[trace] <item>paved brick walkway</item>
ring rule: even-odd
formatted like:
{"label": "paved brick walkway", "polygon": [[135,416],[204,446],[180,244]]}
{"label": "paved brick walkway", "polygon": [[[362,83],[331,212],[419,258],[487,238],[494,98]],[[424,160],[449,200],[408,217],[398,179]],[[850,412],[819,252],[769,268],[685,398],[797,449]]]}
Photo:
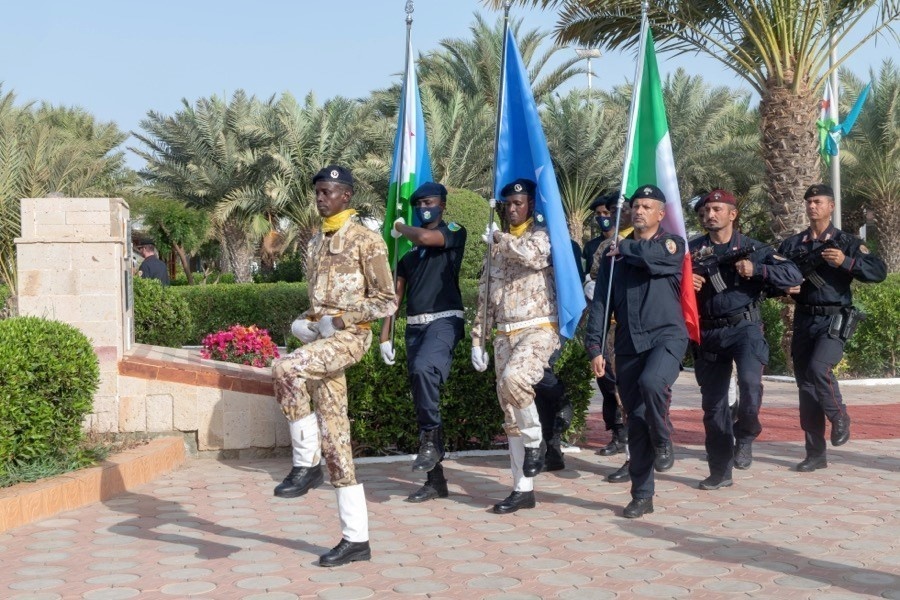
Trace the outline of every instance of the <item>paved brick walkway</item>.
{"label": "paved brick walkway", "polygon": [[[900,439],[855,434],[849,445],[829,450],[829,469],[803,475],[789,470],[804,454],[795,428],[788,439],[756,443],[753,469],[735,473],[735,487],[708,493],[695,486],[707,474],[701,446],[677,440],[675,468],[657,477],[656,513],[634,522],[618,516],[629,497],[627,485],[607,484],[602,478],[621,464],[622,457],[599,458],[590,448],[567,457],[569,469],[537,478],[538,508],[500,517],[487,509],[508,493],[511,482],[505,457],[467,458],[445,462],[452,496],[416,506],[402,499],[422,482],[405,463],[367,464],[358,467],[369,501],[373,561],[334,569],[318,568],[316,558],[340,539],[333,489],[328,484],[297,500],[275,499],[270,492],[286,471],[285,461],[190,461],[182,469],[118,498],[0,535],[0,598],[29,600],[205,597],[218,599],[373,598],[429,597],[446,599],[607,598],[900,598]],[[893,395],[881,389],[885,401],[873,404],[886,431],[900,425],[900,406],[885,400]],[[677,422],[688,424],[700,419],[696,409],[676,405]],[[785,385],[784,398],[772,398],[787,411],[792,387]],[[864,420],[853,405],[854,426]],[[879,395],[859,393],[859,401]]]}

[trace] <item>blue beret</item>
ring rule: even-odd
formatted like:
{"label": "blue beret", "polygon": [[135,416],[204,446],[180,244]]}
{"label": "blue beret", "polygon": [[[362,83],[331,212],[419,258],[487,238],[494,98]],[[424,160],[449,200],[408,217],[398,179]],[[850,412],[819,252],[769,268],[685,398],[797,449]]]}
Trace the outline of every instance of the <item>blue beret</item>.
{"label": "blue beret", "polygon": [[439,197],[446,201],[447,193],[447,189],[441,184],[433,182],[426,182],[419,186],[413,193],[410,198],[410,204],[416,204],[419,200],[430,197]]}
{"label": "blue beret", "polygon": [[826,196],[834,199],[834,193],[833,189],[829,186],[824,184],[816,184],[809,187],[806,191],[804,195],[804,200],[808,199],[815,196]]}
{"label": "blue beret", "polygon": [[319,181],[327,181],[339,183],[347,185],[352,189],[354,186],[354,179],[350,170],[344,167],[337,165],[328,165],[316,173],[312,180],[313,184]]}
{"label": "blue beret", "polygon": [[632,205],[635,200],[640,199],[653,199],[665,203],[666,199],[664,194],[657,186],[651,184],[647,184],[639,186],[629,200],[629,204]]}
{"label": "blue beret", "polygon": [[509,196],[517,194],[525,194],[532,198],[535,198],[536,183],[531,180],[523,178],[519,178],[507,184],[502,188],[500,194],[502,200]]}
{"label": "blue beret", "polygon": [[597,209],[600,206],[606,206],[609,210],[613,210],[617,204],[620,194],[620,190],[616,190],[599,196],[590,203],[589,209],[593,211]]}

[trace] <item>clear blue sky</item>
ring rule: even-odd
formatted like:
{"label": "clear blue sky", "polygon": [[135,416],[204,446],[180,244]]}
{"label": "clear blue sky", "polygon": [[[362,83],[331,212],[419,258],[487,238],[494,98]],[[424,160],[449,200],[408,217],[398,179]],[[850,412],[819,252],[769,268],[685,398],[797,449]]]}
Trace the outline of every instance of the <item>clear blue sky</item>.
{"label": "clear blue sky", "polygon": [[[115,121],[124,131],[139,130],[139,123],[149,109],[168,114],[178,110],[182,97],[191,101],[215,94],[229,96],[239,88],[263,98],[289,91],[300,98],[314,90],[320,101],[336,95],[363,97],[371,90],[388,86],[402,69],[405,31],[405,0],[255,0],[159,0],[138,3],[132,0],[9,0],[0,13],[0,78],[4,92],[14,90],[20,102],[32,100],[81,106],[102,120]],[[434,48],[440,39],[466,37],[475,11],[494,18],[479,0],[415,0],[413,43],[418,52]],[[662,54],[660,67],[664,75],[680,66],[712,83],[748,88],[712,59],[692,56],[673,60]],[[610,87],[633,77],[633,56],[609,54],[593,62],[594,87]],[[863,49],[848,65],[860,75],[899,49],[891,40],[882,40]],[[513,8],[513,16],[524,18],[524,27],[551,30],[557,14]],[[129,153],[129,165],[139,167],[140,161]],[[586,76],[571,84],[587,87]]]}

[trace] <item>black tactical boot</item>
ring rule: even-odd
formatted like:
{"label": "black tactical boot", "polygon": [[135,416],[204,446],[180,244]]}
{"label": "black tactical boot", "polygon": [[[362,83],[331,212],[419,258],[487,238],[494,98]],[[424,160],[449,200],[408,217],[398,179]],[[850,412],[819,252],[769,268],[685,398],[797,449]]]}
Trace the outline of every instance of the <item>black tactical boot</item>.
{"label": "black tactical boot", "polygon": [[534,491],[525,492],[513,491],[508,497],[501,502],[494,505],[493,512],[500,514],[506,514],[518,511],[520,509],[530,509],[536,506]]}
{"label": "black tactical boot", "polygon": [[433,470],[442,457],[439,447],[442,447],[441,430],[438,428],[427,431],[420,432],[420,445],[417,456],[411,470],[420,472]]}
{"label": "black tactical boot", "polygon": [[832,421],[831,436],[831,441],[833,446],[839,446],[844,444],[850,439],[850,420],[849,415],[843,415]]}
{"label": "black tactical boot", "polygon": [[632,519],[641,517],[645,514],[654,513],[653,501],[652,498],[633,498],[623,511],[623,517]]}
{"label": "black tactical boot", "polygon": [[629,461],[626,461],[619,469],[607,476],[607,481],[611,483],[617,483],[626,482],[630,481],[629,465]]}
{"label": "black tactical boot", "polygon": [[338,545],[328,552],[320,557],[319,565],[323,567],[331,567],[344,565],[356,561],[366,561],[371,559],[371,549],[368,541],[362,542],[351,542],[342,538]]}
{"label": "black tactical boot", "polygon": [[654,467],[657,472],[665,472],[671,469],[674,464],[674,449],[672,441],[669,441],[656,447],[656,455],[654,463]]}
{"label": "black tactical boot", "polygon": [[561,448],[561,440],[558,434],[556,434],[547,441],[547,448],[543,471],[548,472],[561,470],[565,469],[564,455]]}
{"label": "black tactical boot", "polygon": [[612,439],[606,446],[597,451],[597,454],[603,456],[612,456],[624,452],[627,446],[627,433],[623,425],[614,425],[612,431]]}
{"label": "black tactical boot", "polygon": [[737,442],[734,451],[734,467],[740,470],[748,470],[752,463],[752,442]]}
{"label": "black tactical boot", "polygon": [[317,487],[323,483],[324,479],[320,465],[309,467],[293,467],[287,477],[274,490],[274,496],[285,498],[293,498],[301,496],[305,494],[311,489]]}
{"label": "black tactical boot", "polygon": [[534,477],[543,470],[547,450],[547,446],[542,439],[538,448],[532,448],[526,447],[522,470],[525,477]]}
{"label": "black tactical boot", "polygon": [[439,462],[427,475],[427,479],[425,484],[406,498],[406,502],[417,503],[424,502],[436,498],[443,498],[448,497],[449,493],[447,485],[447,481],[444,475],[442,466]]}

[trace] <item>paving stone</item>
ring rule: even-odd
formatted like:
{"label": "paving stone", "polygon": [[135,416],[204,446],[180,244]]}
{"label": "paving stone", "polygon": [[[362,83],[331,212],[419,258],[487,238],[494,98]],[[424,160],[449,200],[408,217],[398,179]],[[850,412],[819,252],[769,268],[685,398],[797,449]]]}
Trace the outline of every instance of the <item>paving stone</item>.
{"label": "paving stone", "polygon": [[433,574],[433,570],[425,567],[395,567],[381,570],[381,575],[388,578],[397,579],[413,579],[427,577]]}
{"label": "paving stone", "polygon": [[481,577],[469,580],[465,583],[467,587],[479,589],[507,589],[521,584],[521,580],[510,577],[499,577]]}
{"label": "paving stone", "polygon": [[137,597],[141,594],[139,590],[131,588],[112,588],[93,590],[85,593],[82,597],[86,600],[123,600]]}
{"label": "paving stone", "polygon": [[269,576],[262,576],[237,580],[235,585],[241,589],[260,590],[267,590],[287,586],[292,583],[291,579],[283,577]]}
{"label": "paving stone", "polygon": [[286,592],[267,592],[269,593],[255,594],[247,596],[243,596],[242,600],[299,600],[298,596],[294,594]]}
{"label": "paving stone", "polygon": [[206,594],[217,588],[214,583],[202,581],[192,581],[190,582],[176,583],[164,585],[160,588],[160,592],[167,595],[180,596],[193,596]]}
{"label": "paving stone", "polygon": [[414,581],[412,582],[405,582],[397,585],[392,588],[395,592],[403,594],[410,594],[421,595],[439,593],[450,589],[450,586],[444,583],[431,581]]}
{"label": "paving stone", "polygon": [[354,586],[344,586],[346,587],[335,588],[324,590],[318,593],[317,597],[327,600],[360,600],[373,597],[375,595],[375,591],[369,588]]}
{"label": "paving stone", "polygon": [[675,598],[686,597],[690,595],[690,591],[685,588],[671,585],[655,584],[634,586],[631,591],[636,596],[640,597],[663,598]]}
{"label": "paving stone", "polygon": [[581,589],[567,590],[559,593],[557,597],[561,600],[613,600],[617,598],[617,594],[602,588],[590,588],[586,587]]}
{"label": "paving stone", "polygon": [[592,577],[575,573],[552,573],[539,575],[537,580],[545,585],[556,586],[582,586],[592,582]]}

